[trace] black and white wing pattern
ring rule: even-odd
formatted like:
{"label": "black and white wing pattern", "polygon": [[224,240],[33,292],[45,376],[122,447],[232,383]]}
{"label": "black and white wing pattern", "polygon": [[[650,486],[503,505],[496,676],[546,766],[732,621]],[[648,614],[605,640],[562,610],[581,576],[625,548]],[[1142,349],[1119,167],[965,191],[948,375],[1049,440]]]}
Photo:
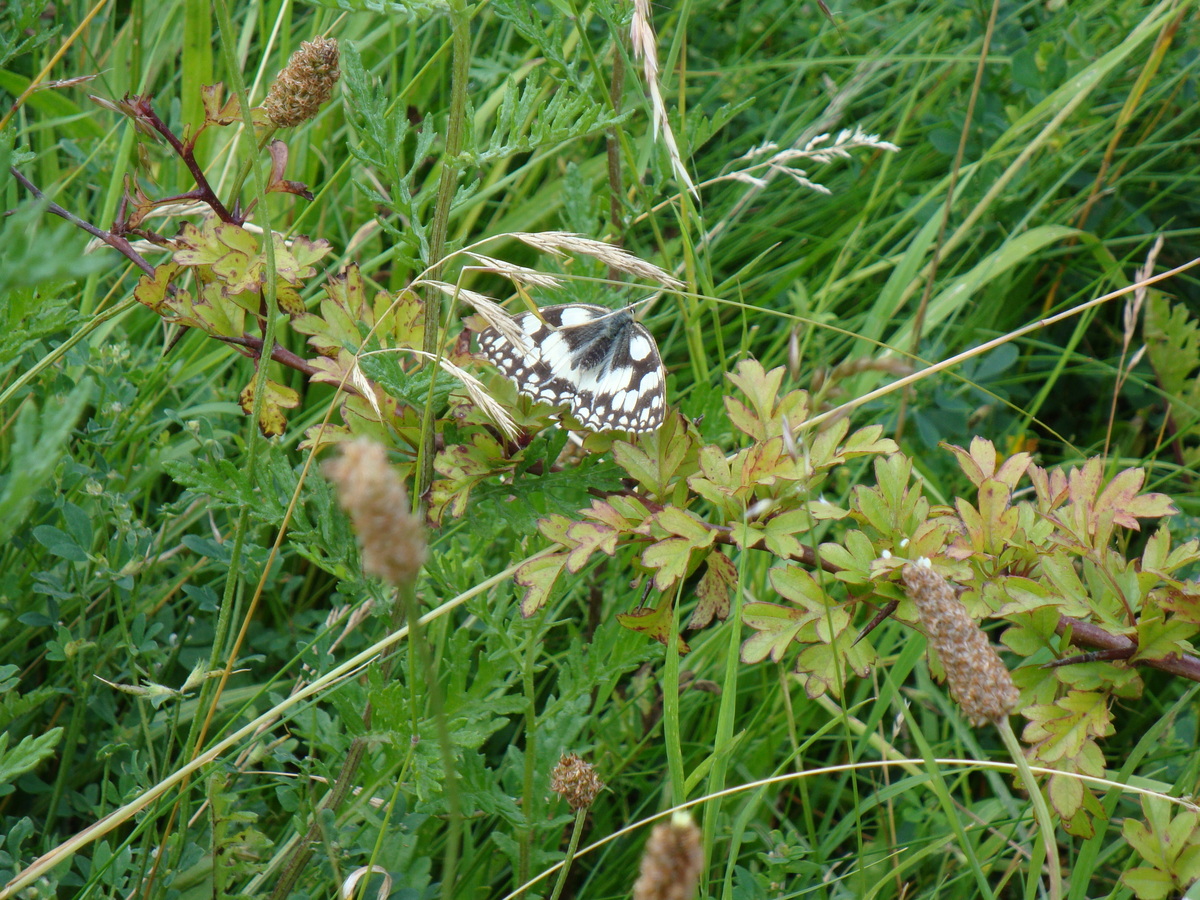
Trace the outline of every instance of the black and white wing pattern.
{"label": "black and white wing pattern", "polygon": [[516,384],[520,393],[551,405],[567,405],[584,426],[597,431],[651,432],[659,429],[665,418],[665,373],[654,338],[647,329],[635,321],[629,309],[613,310],[590,304],[567,304],[540,308],[544,324],[532,312],[519,313],[514,319],[526,338],[526,347],[518,347],[494,328],[485,329],[479,336],[480,353]]}

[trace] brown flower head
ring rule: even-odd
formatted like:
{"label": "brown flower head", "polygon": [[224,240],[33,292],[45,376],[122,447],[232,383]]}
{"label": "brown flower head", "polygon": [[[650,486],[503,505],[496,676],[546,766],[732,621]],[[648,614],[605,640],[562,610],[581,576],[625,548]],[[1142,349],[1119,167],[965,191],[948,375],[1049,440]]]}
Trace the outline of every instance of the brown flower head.
{"label": "brown flower head", "polygon": [[277,127],[291,127],[311,119],[331,97],[333,88],[339,77],[339,49],[335,40],[318,37],[310,42],[303,42],[300,49],[293,53],[287,65],[279,74],[269,90],[263,106],[268,119]]}
{"label": "brown flower head", "polygon": [[674,814],[671,821],[655,827],[646,845],[640,867],[640,875],[633,889],[633,900],[690,900],[695,894],[704,860],[700,831],[686,813],[679,812]]}
{"label": "brown flower head", "polygon": [[340,456],[324,463],[323,472],[336,485],[340,504],[348,513],[362,544],[363,570],[369,574],[376,575],[397,586],[409,583],[414,580],[426,558],[426,540],[423,525],[412,513],[403,483],[388,464],[386,452],[382,446],[369,440],[344,444]]}
{"label": "brown flower head", "polygon": [[567,800],[573,810],[590,807],[605,785],[598,777],[593,766],[574,754],[563,754],[552,773],[551,789]]}
{"label": "brown flower head", "polygon": [[903,567],[901,574],[907,593],[917,606],[922,624],[946,671],[951,694],[974,725],[1005,718],[1016,705],[1019,694],[1007,669],[978,625],[967,613],[950,584],[930,567],[926,559]]}

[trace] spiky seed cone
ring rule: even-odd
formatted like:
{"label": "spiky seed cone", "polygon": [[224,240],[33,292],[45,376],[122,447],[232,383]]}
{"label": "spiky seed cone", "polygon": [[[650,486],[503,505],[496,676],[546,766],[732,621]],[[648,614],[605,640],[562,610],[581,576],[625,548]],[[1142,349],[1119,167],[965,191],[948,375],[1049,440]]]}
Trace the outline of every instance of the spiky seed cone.
{"label": "spiky seed cone", "polygon": [[605,786],[595,773],[594,767],[575,754],[563,754],[552,773],[552,790],[567,800],[573,810],[590,807],[600,792]]}
{"label": "spiky seed cone", "polygon": [[1007,669],[976,622],[969,616],[949,583],[923,560],[903,567],[901,574],[908,595],[917,606],[922,624],[946,671],[951,695],[975,725],[999,720],[1008,715],[1016,705],[1019,694]]}
{"label": "spiky seed cone", "polygon": [[318,37],[310,42],[303,42],[300,49],[293,53],[287,65],[279,74],[269,90],[263,106],[268,119],[277,127],[291,127],[313,118],[323,104],[329,100],[334,86],[340,76],[338,44],[335,40]]}
{"label": "spiky seed cone", "polygon": [[341,455],[324,463],[323,472],[337,487],[339,502],[349,515],[362,544],[363,570],[369,574],[378,576],[397,587],[414,581],[426,558],[426,538],[422,523],[412,515],[404,485],[388,463],[385,448],[369,440],[343,444]]}
{"label": "spiky seed cone", "polygon": [[633,900],[690,900],[695,894],[704,859],[700,831],[686,813],[676,813],[670,822],[655,827],[647,843],[641,863],[640,875],[633,888]]}

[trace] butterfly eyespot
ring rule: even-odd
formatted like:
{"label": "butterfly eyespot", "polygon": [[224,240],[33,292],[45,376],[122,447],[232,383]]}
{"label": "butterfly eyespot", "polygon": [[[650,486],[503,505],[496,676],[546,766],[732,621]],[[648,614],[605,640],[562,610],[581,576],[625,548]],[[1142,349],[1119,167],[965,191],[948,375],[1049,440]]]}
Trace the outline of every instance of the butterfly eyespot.
{"label": "butterfly eyespot", "polygon": [[515,317],[519,329],[529,337],[529,349],[516,347],[496,329],[487,329],[479,337],[480,355],[497,366],[500,372],[514,382],[520,393],[553,406],[568,406],[577,419],[594,430],[653,431],[663,424],[665,407],[665,372],[653,336],[625,310],[614,311],[590,304],[569,304],[541,308],[539,317],[528,311]]}

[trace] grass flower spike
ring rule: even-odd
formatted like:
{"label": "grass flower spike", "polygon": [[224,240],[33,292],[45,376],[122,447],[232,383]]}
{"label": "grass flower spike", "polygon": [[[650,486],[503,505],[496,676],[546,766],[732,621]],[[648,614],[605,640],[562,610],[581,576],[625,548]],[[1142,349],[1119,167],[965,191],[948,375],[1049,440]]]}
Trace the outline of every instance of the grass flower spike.
{"label": "grass flower spike", "polygon": [[1010,714],[1018,699],[1018,692],[1007,669],[976,622],[969,616],[948,582],[923,560],[902,569],[902,578],[909,596],[917,606],[923,626],[946,671],[951,694],[974,724],[1000,720]]}
{"label": "grass flower spike", "polygon": [[325,463],[322,470],[338,489],[339,501],[350,517],[362,543],[363,570],[398,587],[414,580],[426,558],[426,539],[422,523],[412,515],[406,489],[388,464],[385,448],[369,440],[345,444],[340,456]]}
{"label": "grass flower spike", "polygon": [[318,37],[310,42],[303,42],[300,49],[293,53],[287,66],[282,70],[269,90],[263,106],[269,120],[278,127],[293,127],[314,117],[322,106],[329,100],[340,73],[338,43],[334,40]]}
{"label": "grass flower spike", "polygon": [[700,830],[686,813],[675,813],[670,822],[656,826],[648,841],[642,858],[639,877],[633,888],[633,900],[690,900],[695,894],[704,859]]}

